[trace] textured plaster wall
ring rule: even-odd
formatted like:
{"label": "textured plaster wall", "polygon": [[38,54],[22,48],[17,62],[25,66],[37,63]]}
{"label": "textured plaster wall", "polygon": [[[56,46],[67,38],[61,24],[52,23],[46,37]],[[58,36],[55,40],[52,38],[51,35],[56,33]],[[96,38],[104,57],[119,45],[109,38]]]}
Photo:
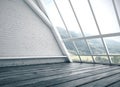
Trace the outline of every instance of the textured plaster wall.
{"label": "textured plaster wall", "polygon": [[37,56],[62,56],[62,54],[55,39],[50,30],[42,21],[28,6],[23,0],[0,0],[0,58],[3,57],[16,57]]}

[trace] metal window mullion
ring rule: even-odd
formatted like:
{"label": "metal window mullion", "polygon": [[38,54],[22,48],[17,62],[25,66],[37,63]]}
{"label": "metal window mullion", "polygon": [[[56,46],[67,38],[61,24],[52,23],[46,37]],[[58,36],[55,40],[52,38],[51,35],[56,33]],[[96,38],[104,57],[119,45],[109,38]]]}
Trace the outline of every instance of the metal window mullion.
{"label": "metal window mullion", "polygon": [[[56,29],[53,30],[55,31],[54,32],[52,31],[52,32],[55,37],[59,47],[60,48],[63,55],[65,55],[63,54],[67,55],[68,59],[69,58],[67,50],[65,47],[64,43],[60,41],[63,41],[63,39],[61,38],[56,30]],[[36,1],[38,4],[40,9],[43,10],[44,13],[49,20],[51,24],[53,27],[53,28],[55,28],[54,26],[49,17],[43,3],[41,0],[36,0]],[[55,33],[55,34],[53,33],[56,32]],[[64,52],[65,52],[65,53],[64,54]],[[70,60],[69,59],[69,61],[70,61]]]}
{"label": "metal window mullion", "polygon": [[90,0],[88,0],[88,3],[91,11],[96,25],[98,30],[101,37],[102,42],[105,49],[106,53],[108,57],[109,64],[111,64],[110,55],[109,57],[109,52],[105,43],[102,36],[99,26],[97,22],[97,19],[96,18],[93,10],[92,7]]}
{"label": "metal window mullion", "polygon": [[82,60],[80,56],[79,52],[76,45],[74,41],[72,41],[72,42],[74,46],[78,56],[79,56],[80,62],[82,62]]}
{"label": "metal window mullion", "polygon": [[101,36],[99,35],[92,36],[84,37],[78,37],[72,38],[68,38],[62,39],[66,41],[67,40],[73,40],[82,39],[86,39],[84,38],[89,39],[91,39],[104,37],[109,37],[116,36],[120,36],[120,33],[114,33],[110,34],[102,34]]}
{"label": "metal window mullion", "polygon": [[93,63],[95,63],[94,57],[92,56],[92,52],[90,48],[86,39],[85,38],[85,43],[86,43],[88,48],[90,52],[90,54],[92,57]]}
{"label": "metal window mullion", "polygon": [[118,22],[119,27],[120,29],[120,21],[117,9],[116,5],[114,0],[112,0],[112,2],[114,9],[116,17]]}
{"label": "metal window mullion", "polygon": [[[53,0],[54,3],[57,9],[61,19],[62,19],[62,21],[65,27],[68,34],[71,39],[72,39],[72,37],[68,30],[68,28],[63,18],[59,9],[55,0]],[[80,62],[82,62],[81,59],[81,58],[79,54],[79,52],[77,48],[75,43],[72,41],[74,47],[76,51],[78,56],[79,56]]]}
{"label": "metal window mullion", "polygon": [[[93,54],[91,56],[107,56],[105,55],[101,55],[103,54],[97,55]],[[108,56],[120,56],[120,54],[117,55],[111,54]],[[83,56],[88,56],[90,55],[80,55]]]}
{"label": "metal window mullion", "polygon": [[[88,44],[84,34],[80,23],[74,9],[70,0],[69,1],[69,3],[71,7],[74,14],[76,20],[78,24],[80,30],[82,34],[86,44],[87,44],[88,49],[90,52],[91,55],[92,53],[92,52]],[[93,56],[92,57],[93,63],[95,63]]]}
{"label": "metal window mullion", "polygon": [[67,32],[67,33],[71,39],[71,35],[68,30],[67,26],[65,22],[59,9],[55,0],[53,0],[53,1],[58,12],[63,23]]}
{"label": "metal window mullion", "polygon": [[110,54],[110,56],[120,56],[120,54]]}

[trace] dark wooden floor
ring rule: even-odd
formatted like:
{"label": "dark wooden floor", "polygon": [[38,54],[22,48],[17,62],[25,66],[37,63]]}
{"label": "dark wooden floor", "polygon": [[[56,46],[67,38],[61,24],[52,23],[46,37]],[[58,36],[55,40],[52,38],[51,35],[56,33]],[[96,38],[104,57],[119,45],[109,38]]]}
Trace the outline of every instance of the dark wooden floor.
{"label": "dark wooden floor", "polygon": [[94,64],[87,64],[81,63],[83,64],[77,63],[62,63],[58,64],[54,64],[38,65],[26,66],[16,67],[12,67],[0,68],[0,87],[120,87],[120,66],[113,66]]}

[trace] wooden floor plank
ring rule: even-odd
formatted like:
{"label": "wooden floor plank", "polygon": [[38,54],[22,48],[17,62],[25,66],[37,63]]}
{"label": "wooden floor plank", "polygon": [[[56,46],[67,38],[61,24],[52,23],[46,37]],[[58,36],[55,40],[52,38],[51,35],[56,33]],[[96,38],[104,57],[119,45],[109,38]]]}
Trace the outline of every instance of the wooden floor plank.
{"label": "wooden floor plank", "polygon": [[[10,72],[10,71],[9,72],[5,72],[5,73],[0,73],[0,78],[2,78],[2,77],[7,77],[12,75],[20,75],[20,74],[24,74],[25,73],[35,72],[36,70],[40,70],[40,73],[41,71],[49,71],[49,70],[53,70],[54,71],[54,70],[59,70],[59,69],[77,69],[77,68],[81,68],[83,66],[83,67],[91,66],[87,64],[82,64],[79,66],[79,64],[68,64],[68,65],[65,65],[63,64],[63,65],[58,65],[59,64],[55,65],[55,66],[57,66],[57,67],[54,67],[54,65],[53,64],[49,66],[45,66],[41,68],[41,67],[34,67],[34,68],[28,69],[28,67],[25,68],[24,70],[19,69],[19,70],[16,70],[17,67],[13,69],[13,71]],[[42,66],[42,65],[41,66]],[[92,66],[92,65],[91,65]],[[64,66],[64,67],[63,67]],[[14,73],[14,74],[13,73]]]}
{"label": "wooden floor plank", "polygon": [[[49,71],[49,72],[39,72],[37,74],[31,73],[29,74],[20,75],[20,76],[17,75],[17,76],[15,76],[11,78],[6,78],[5,79],[4,78],[3,79],[1,78],[0,81],[1,82],[0,85],[9,84],[9,83],[15,83],[15,82],[21,81],[21,80],[29,80],[30,79],[38,78],[39,77],[39,78],[48,77],[48,76],[61,75],[61,74],[69,74],[73,72],[82,71],[82,70],[88,70],[90,68],[91,70],[92,68],[98,68],[99,67],[102,67],[98,65],[98,66],[92,67],[92,66],[89,66],[89,67],[80,67],[78,69],[69,69],[69,70],[64,69],[64,70],[51,71],[51,72]],[[102,66],[103,67],[103,66]],[[80,68],[80,69],[79,69]]]}
{"label": "wooden floor plank", "polygon": [[[104,67],[106,68],[102,67],[97,67],[99,68],[95,67],[97,68],[93,68],[89,70],[78,71],[78,72],[67,73],[60,75],[56,75],[53,77],[54,76],[50,77],[49,76],[50,80],[48,79],[50,81],[41,81],[45,79],[43,78],[39,78],[30,80],[26,81],[28,80],[22,81],[19,85],[19,81],[18,83],[14,83],[14,87],[15,86],[21,85],[22,86],[20,87],[25,86],[26,83],[27,85],[30,84],[29,86],[34,83],[36,84],[31,86],[33,86],[37,85],[36,82],[40,82],[37,84],[41,86],[46,86],[56,84],[63,82],[69,81],[69,80],[73,79],[74,80],[80,78],[86,77],[90,75],[94,75],[95,74],[104,72],[109,71],[110,71],[112,67],[111,68],[109,67]],[[114,70],[119,68],[118,67],[114,67],[113,71]],[[59,79],[55,79],[51,80],[51,78],[61,78]],[[94,69],[96,72],[93,72]]]}
{"label": "wooden floor plank", "polygon": [[[29,81],[25,82],[27,85],[22,85],[21,83],[21,87],[24,86],[24,87],[28,86],[28,85],[28,83],[30,87],[34,86],[32,87],[37,86],[47,86],[59,84],[64,83],[69,81],[78,79],[82,78],[96,74],[102,73],[108,71],[112,70],[111,69],[107,67],[103,68],[100,68],[89,70],[84,71],[80,71],[76,73],[65,75],[67,76],[63,75],[63,77],[58,77],[57,75],[57,78],[53,79],[55,78],[46,81],[42,81],[38,79],[37,80],[37,81],[33,79],[33,81]],[[96,70],[96,72],[93,72],[93,70]],[[36,82],[38,83],[35,83]]]}
{"label": "wooden floor plank", "polygon": [[[8,67],[4,69],[8,69],[10,68],[10,72],[9,70],[5,72],[0,73],[0,75],[3,74],[7,74],[16,73],[20,71],[24,71],[23,72],[25,71],[39,69],[44,70],[58,68],[59,67],[60,68],[63,67],[64,63],[62,65],[58,64],[56,64],[48,65],[50,64],[46,65],[42,65],[34,66],[34,65],[29,67],[29,66],[16,67],[12,68],[14,67],[11,68],[11,67],[8,68]],[[64,66],[69,66],[69,63],[68,65],[64,64],[66,65]],[[60,67],[60,66],[61,66],[62,67]],[[0,69],[1,69],[1,68],[0,67]],[[44,69],[45,68],[47,69]]]}
{"label": "wooden floor plank", "polygon": [[[26,68],[29,69],[35,68],[40,67],[38,68],[47,67],[45,68],[53,66],[52,65],[55,67],[58,67],[60,65],[62,65],[60,64],[65,65],[67,64],[65,63],[61,63],[61,64],[59,63],[55,63],[57,64],[41,64],[43,65],[39,64],[35,65],[31,65],[17,66],[13,66],[9,67],[11,66],[7,67],[0,67],[0,73],[4,72],[2,73],[7,72],[8,72],[16,70],[25,70]],[[55,66],[53,65],[55,65],[57,66]]]}
{"label": "wooden floor plank", "polygon": [[75,63],[61,63],[59,64],[49,64],[24,66],[12,67],[8,67],[0,68],[0,87],[76,87],[74,86],[83,87],[115,87],[113,86],[117,87],[120,83],[120,67],[118,66],[112,66],[96,64]]}
{"label": "wooden floor plank", "polygon": [[105,87],[120,87],[120,80],[118,81],[117,81]]}
{"label": "wooden floor plank", "polygon": [[[84,68],[87,67],[87,66],[83,64],[84,65],[72,67],[66,66],[63,67],[65,68],[61,67],[63,68],[58,67],[60,68],[49,69],[45,67],[44,70],[38,69],[34,69],[26,71],[28,70],[22,71],[24,70],[22,70],[18,72],[14,72],[7,74],[9,73],[0,74],[2,76],[3,75],[4,76],[4,74],[7,78],[10,74],[10,77],[12,75],[16,76],[14,75],[21,75],[33,72],[42,72],[40,73],[44,72],[43,73],[51,71],[51,72],[56,71],[61,72],[59,71],[67,70],[65,71],[70,70],[76,70],[80,68]],[[89,64],[89,66],[90,66],[90,65]],[[14,74],[13,75],[13,73],[14,73]],[[3,77],[3,78],[4,78],[5,77]]]}
{"label": "wooden floor plank", "polygon": [[[120,74],[115,74],[115,75],[104,78],[99,80],[88,83],[88,84],[76,86],[79,87],[105,87],[115,82],[120,80]],[[120,85],[118,86],[113,86],[115,87],[119,87]]]}
{"label": "wooden floor plank", "polygon": [[52,85],[48,87],[68,87],[66,86],[70,87],[74,87],[78,85],[84,84],[94,81],[107,77],[112,75],[119,74],[120,74],[120,70],[114,70],[114,71],[102,73],[103,74],[99,74],[92,76],[84,78],[71,81],[64,83],[56,85]]}

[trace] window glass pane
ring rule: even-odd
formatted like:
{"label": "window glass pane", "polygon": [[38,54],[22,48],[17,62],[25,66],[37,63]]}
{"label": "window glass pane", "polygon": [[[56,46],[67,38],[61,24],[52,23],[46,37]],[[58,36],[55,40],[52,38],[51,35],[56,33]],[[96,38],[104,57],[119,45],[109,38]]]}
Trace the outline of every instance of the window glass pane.
{"label": "window glass pane", "polygon": [[76,40],[74,41],[76,45],[80,55],[90,55],[90,52],[87,46],[87,45],[84,40]]}
{"label": "window glass pane", "polygon": [[85,36],[98,35],[98,31],[94,20],[91,12],[88,4],[87,0],[71,0],[73,6],[77,16],[82,28],[85,35]]}
{"label": "window glass pane", "polygon": [[116,54],[120,55],[120,36],[116,37],[109,37],[103,39],[105,40],[109,53],[112,54]]}
{"label": "window glass pane", "polygon": [[62,39],[63,38],[64,39],[69,38],[69,36],[65,28],[63,27],[65,26],[56,26],[57,29]]}
{"label": "window glass pane", "polygon": [[60,11],[63,18],[70,33],[72,37],[81,37],[82,36],[80,30],[79,26],[78,25],[74,15],[71,8],[69,3],[68,0],[55,0]]}
{"label": "window glass pane", "polygon": [[110,57],[113,64],[120,64],[120,56],[112,56]]}
{"label": "window glass pane", "polygon": [[67,49],[69,53],[70,57],[73,61],[74,62],[80,61],[79,56],[78,56],[75,48],[72,41],[66,41],[64,42]]}
{"label": "window glass pane", "polygon": [[74,55],[70,55],[70,59],[71,58],[73,62],[80,62],[80,60],[79,56]]}
{"label": "window glass pane", "polygon": [[105,50],[103,46],[103,44],[101,40],[102,39],[88,39],[87,41],[93,54],[96,55],[101,55],[106,54]]}
{"label": "window glass pane", "polygon": [[96,17],[98,22],[98,24],[100,28],[102,34],[114,33],[119,32],[120,32],[120,31],[117,19],[115,13],[112,2],[112,0],[90,0],[94,11]]}
{"label": "window glass pane", "polygon": [[50,19],[53,24],[57,29],[62,38],[68,38],[68,35],[64,25],[63,24],[63,23],[57,10],[54,4],[53,0],[41,0],[43,4]]}
{"label": "window glass pane", "polygon": [[107,56],[94,56],[95,62],[98,63],[109,63],[108,58]]}
{"label": "window glass pane", "polygon": [[83,63],[84,62],[93,62],[92,57],[90,56],[80,56]]}

